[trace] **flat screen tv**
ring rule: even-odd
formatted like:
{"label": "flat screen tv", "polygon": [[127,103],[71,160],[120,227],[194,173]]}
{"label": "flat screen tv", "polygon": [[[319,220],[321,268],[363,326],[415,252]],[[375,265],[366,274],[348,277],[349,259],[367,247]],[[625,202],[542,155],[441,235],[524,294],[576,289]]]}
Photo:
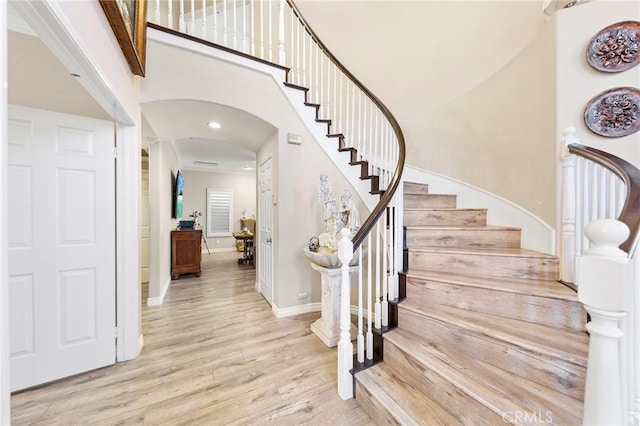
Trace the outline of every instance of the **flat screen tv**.
{"label": "flat screen tv", "polygon": [[183,201],[184,183],[184,179],[182,174],[179,170],[175,178],[173,197],[173,218],[181,218],[183,213]]}

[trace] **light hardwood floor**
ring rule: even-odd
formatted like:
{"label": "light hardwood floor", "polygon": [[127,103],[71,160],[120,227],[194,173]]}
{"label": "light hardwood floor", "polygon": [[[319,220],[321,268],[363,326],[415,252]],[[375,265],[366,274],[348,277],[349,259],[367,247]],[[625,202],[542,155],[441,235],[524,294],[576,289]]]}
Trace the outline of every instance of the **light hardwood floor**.
{"label": "light hardwood floor", "polygon": [[139,358],[12,395],[12,425],[110,425],[121,424],[220,425],[263,424],[369,425],[373,424],[355,400],[342,401],[336,391],[336,349],[326,347],[310,330],[310,324],[319,317],[319,312],[281,319],[275,318],[269,305],[255,290],[255,268],[237,264],[237,253],[215,253],[203,256],[203,272],[200,278],[186,276],[171,283],[163,305],[142,308],[145,345]]}

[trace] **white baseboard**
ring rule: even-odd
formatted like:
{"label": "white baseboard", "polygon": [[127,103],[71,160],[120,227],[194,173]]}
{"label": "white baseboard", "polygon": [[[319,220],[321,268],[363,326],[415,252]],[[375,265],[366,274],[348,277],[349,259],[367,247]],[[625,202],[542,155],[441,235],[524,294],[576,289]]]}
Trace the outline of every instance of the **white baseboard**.
{"label": "white baseboard", "polygon": [[277,318],[282,318],[301,314],[313,312],[321,311],[321,303],[312,303],[285,308],[279,309],[274,303],[272,306],[272,310]]}
{"label": "white baseboard", "polygon": [[170,278],[166,283],[164,287],[161,292],[161,295],[158,297],[148,298],[147,301],[147,306],[158,306],[163,304],[164,298],[169,287],[171,282]]}
{"label": "white baseboard", "polygon": [[[217,248],[209,249],[209,252],[207,251],[206,247],[202,250],[202,254],[207,254],[210,252],[213,253],[226,252],[230,252],[237,251],[237,249],[232,247],[224,248]],[[241,253],[243,252],[239,252],[237,253]]]}

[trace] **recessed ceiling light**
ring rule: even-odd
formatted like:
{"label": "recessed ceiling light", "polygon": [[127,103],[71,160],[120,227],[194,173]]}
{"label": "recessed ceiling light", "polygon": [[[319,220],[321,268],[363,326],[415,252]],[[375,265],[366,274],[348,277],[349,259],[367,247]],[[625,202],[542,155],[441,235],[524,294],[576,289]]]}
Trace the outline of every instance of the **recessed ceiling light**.
{"label": "recessed ceiling light", "polygon": [[252,168],[248,166],[244,166],[243,168],[242,166],[242,170],[252,170]]}
{"label": "recessed ceiling light", "polygon": [[209,128],[218,129],[221,127],[220,123],[212,121],[208,123]]}

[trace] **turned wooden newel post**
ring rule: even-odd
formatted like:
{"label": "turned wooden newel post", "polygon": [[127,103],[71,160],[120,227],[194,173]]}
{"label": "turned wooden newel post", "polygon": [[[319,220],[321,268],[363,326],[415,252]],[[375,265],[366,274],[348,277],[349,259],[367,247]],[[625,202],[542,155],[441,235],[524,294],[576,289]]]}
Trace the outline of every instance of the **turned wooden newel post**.
{"label": "turned wooden newel post", "polygon": [[585,229],[585,233],[592,245],[576,261],[576,281],[579,299],[584,305],[591,318],[586,327],[590,334],[588,361],[585,391],[583,425],[613,425],[623,424],[621,344],[623,333],[618,324],[625,317],[624,306],[625,288],[631,266],[627,254],[617,247],[629,237],[629,228],[623,223],[609,218],[590,223]]}
{"label": "turned wooden newel post", "polygon": [[344,227],[340,232],[341,237],[338,248],[338,255],[341,262],[342,278],[341,300],[340,307],[340,339],[338,345],[338,393],[343,400],[353,398],[353,380],[350,371],[353,367],[353,345],[351,341],[350,301],[351,289],[349,265],[353,257],[353,244],[350,239],[350,230]]}

